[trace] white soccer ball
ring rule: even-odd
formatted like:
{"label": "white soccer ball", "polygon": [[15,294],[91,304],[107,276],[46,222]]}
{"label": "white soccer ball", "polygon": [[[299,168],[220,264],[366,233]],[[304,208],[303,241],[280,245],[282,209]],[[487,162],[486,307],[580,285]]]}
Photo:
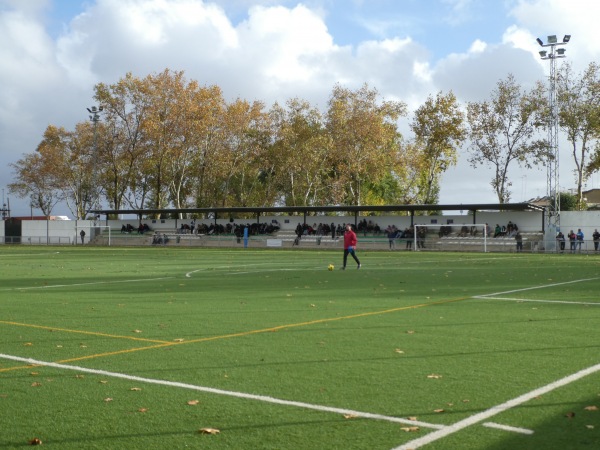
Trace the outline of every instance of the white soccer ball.
{"label": "white soccer ball", "polygon": [[334,266],[333,264],[329,264],[328,269],[329,271],[333,271],[334,270]]}

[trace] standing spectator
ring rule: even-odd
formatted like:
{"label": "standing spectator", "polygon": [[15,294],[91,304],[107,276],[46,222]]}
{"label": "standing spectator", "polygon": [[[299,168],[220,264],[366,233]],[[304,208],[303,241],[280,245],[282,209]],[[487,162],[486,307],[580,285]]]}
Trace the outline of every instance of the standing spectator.
{"label": "standing spectator", "polygon": [[81,242],[82,246],[84,243],[85,235],[86,235],[85,231],[82,229],[80,232]]}
{"label": "standing spectator", "polygon": [[600,240],[600,234],[597,229],[595,229],[593,235],[592,234],[594,245],[594,251],[598,251]]}
{"label": "standing spectator", "polygon": [[573,230],[570,230],[568,236],[570,244],[570,253],[574,253],[576,248],[576,235]]}
{"label": "standing spectator", "polygon": [[347,261],[348,254],[351,254],[353,258],[357,264],[357,269],[361,268],[360,262],[356,255],[355,251],[357,243],[357,237],[352,228],[350,224],[346,224],[346,231],[344,234],[344,248],[343,265],[342,270],[345,270]]}
{"label": "standing spectator", "polygon": [[577,246],[578,248],[578,252],[581,252],[582,242],[583,244],[584,238],[584,234],[581,229],[578,229],[578,231],[576,235]]}
{"label": "standing spectator", "polygon": [[417,228],[416,242],[418,248],[425,248],[425,241],[427,230],[425,226],[422,226]]}
{"label": "standing spectator", "polygon": [[389,226],[387,230],[387,235],[389,242],[389,250],[394,250],[395,248],[395,243],[397,236],[398,232],[395,226]]}
{"label": "standing spectator", "polygon": [[334,239],[335,239],[336,235],[336,230],[335,225],[332,221],[331,226],[331,238]]}
{"label": "standing spectator", "polygon": [[516,245],[516,252],[518,252],[518,253],[523,251],[523,247],[522,236],[520,232],[518,230],[515,235]]}
{"label": "standing spectator", "polygon": [[559,245],[560,251],[562,253],[564,252],[565,248],[565,238],[564,234],[560,231],[559,231],[556,238]]}

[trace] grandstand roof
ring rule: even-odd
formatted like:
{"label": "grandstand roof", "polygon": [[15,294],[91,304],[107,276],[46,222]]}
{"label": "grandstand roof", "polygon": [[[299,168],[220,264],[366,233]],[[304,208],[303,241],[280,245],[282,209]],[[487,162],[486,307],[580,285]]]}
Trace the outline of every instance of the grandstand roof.
{"label": "grandstand roof", "polygon": [[208,214],[212,213],[216,216],[232,213],[260,214],[301,213],[351,212],[355,213],[364,212],[409,212],[413,214],[417,211],[457,211],[461,210],[472,211],[533,211],[542,212],[546,208],[532,203],[512,203],[500,204],[480,203],[478,204],[442,204],[406,205],[371,205],[349,206],[340,205],[318,206],[293,206],[271,207],[213,207],[191,208],[143,209],[116,210],[110,209],[95,210],[89,211],[93,214],[104,215],[115,215],[134,214],[139,216],[163,214],[167,215],[174,214]]}

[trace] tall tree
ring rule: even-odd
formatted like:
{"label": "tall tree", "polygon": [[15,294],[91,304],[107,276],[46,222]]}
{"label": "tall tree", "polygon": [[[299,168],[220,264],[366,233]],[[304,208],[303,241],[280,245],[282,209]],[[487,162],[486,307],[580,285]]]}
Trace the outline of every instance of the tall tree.
{"label": "tall tree", "polygon": [[220,206],[226,206],[234,204],[245,206],[263,203],[265,199],[260,192],[261,187],[260,178],[261,161],[268,144],[265,133],[269,130],[267,114],[263,111],[264,107],[261,102],[249,102],[241,99],[237,100],[227,105],[222,118],[222,131],[217,142],[217,151],[215,155],[216,170],[218,171],[221,188],[216,200]]}
{"label": "tall tree", "polygon": [[33,155],[28,155],[14,166],[17,172],[18,184],[13,187],[23,195],[29,195],[33,193],[38,200],[37,206],[46,212],[51,210],[50,205],[59,199],[65,201],[72,214],[78,219],[86,218],[87,214],[96,204],[98,192],[94,176],[97,169],[97,163],[94,153],[94,133],[92,124],[88,123],[77,124],[75,131],[70,132],[61,127],[51,125],[47,127],[42,140]]}
{"label": "tall tree", "polygon": [[421,148],[424,155],[422,171],[420,178],[421,201],[425,204],[432,204],[437,203],[439,195],[439,180],[442,174],[450,167],[457,164],[457,148],[461,146],[467,135],[464,123],[465,119],[455,96],[451,91],[445,95],[439,91],[435,98],[429,96],[424,104],[416,110],[410,127],[414,134],[417,147]]}
{"label": "tall tree", "polygon": [[146,94],[141,80],[129,73],[115,84],[107,85],[100,83],[95,86],[95,98],[104,108],[102,122],[105,126],[106,131],[99,147],[101,151],[101,160],[104,166],[104,172],[103,181],[107,200],[113,208],[119,209],[126,204],[131,207],[138,208],[144,207],[149,188],[141,169],[144,154],[142,125],[145,119],[150,99]]}
{"label": "tall tree", "polygon": [[570,64],[563,64],[557,75],[557,98],[559,109],[559,123],[561,128],[566,134],[567,138],[571,145],[572,154],[576,169],[577,201],[577,210],[582,209],[583,203],[582,190],[588,174],[586,167],[589,163],[588,159],[595,143],[600,135],[600,66],[593,61],[579,77],[575,75]]}
{"label": "tall tree", "polygon": [[272,169],[277,175],[278,185],[283,205],[303,205],[307,206],[327,203],[330,199],[328,195],[328,156],[331,145],[325,130],[321,113],[306,101],[295,98],[287,101],[285,109],[277,104],[272,107],[270,113],[273,126],[273,136],[272,157],[276,164]]}
{"label": "tall tree", "polygon": [[365,84],[360,89],[353,91],[338,85],[334,87],[328,103],[328,109],[326,117],[326,126],[333,146],[331,165],[337,183],[333,184],[339,202],[351,205],[361,205],[367,194],[369,183],[377,183],[393,169],[397,154],[400,136],[397,129],[397,120],[406,113],[406,104],[396,101],[380,101],[378,90],[370,88]]}
{"label": "tall tree", "polygon": [[55,174],[48,165],[46,160],[38,152],[28,154],[16,162],[10,164],[15,173],[16,180],[8,185],[9,191],[21,198],[30,198],[32,208],[40,209],[43,215],[47,216],[51,215],[52,209],[62,198],[62,194],[55,184]]}
{"label": "tall tree", "polygon": [[469,126],[470,149],[471,153],[469,160],[473,167],[484,165],[492,166],[495,172],[491,183],[500,204],[509,202],[511,195],[510,189],[509,168],[513,162],[529,169],[549,157],[548,144],[546,140],[536,138],[545,97],[537,88],[528,93],[524,92],[510,73],[507,78],[498,82],[496,89],[492,92],[490,101],[468,103],[467,114]]}

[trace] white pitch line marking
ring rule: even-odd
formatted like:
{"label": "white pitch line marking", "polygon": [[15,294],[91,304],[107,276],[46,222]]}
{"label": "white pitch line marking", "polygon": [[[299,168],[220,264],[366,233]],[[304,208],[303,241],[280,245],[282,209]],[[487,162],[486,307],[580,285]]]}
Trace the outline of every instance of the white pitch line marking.
{"label": "white pitch line marking", "polygon": [[508,301],[519,302],[525,302],[546,303],[551,304],[555,303],[560,304],[587,305],[596,306],[600,306],[600,302],[581,302],[569,301],[547,300],[541,300],[529,299],[515,298],[497,297],[477,296],[471,297],[475,299],[492,300]]}
{"label": "white pitch line marking", "polygon": [[571,383],[596,372],[600,371],[600,364],[596,364],[544,386],[529,392],[483,411],[444,428],[430,433],[420,438],[413,440],[393,449],[394,450],[404,450],[415,449],[423,446],[455,433],[472,425],[476,424],[496,415],[518,406],[528,401]]}
{"label": "white pitch line marking", "polygon": [[532,290],[549,288],[563,285],[576,283],[596,280],[600,279],[600,277],[595,277],[593,278],[581,279],[577,280],[573,280],[565,282],[555,283],[518,289],[500,292],[480,295],[476,298],[494,297],[495,296],[507,294]]}
{"label": "white pitch line marking", "polygon": [[43,286],[20,287],[0,289],[0,291],[6,291],[44,289],[66,287],[74,287],[95,285],[114,284],[120,283],[141,282],[153,281],[160,280],[172,279],[175,277],[163,277],[159,278],[153,278],[126,280],[105,281],[99,282],[78,283],[72,284],[49,285]]}
{"label": "white pitch line marking", "polygon": [[518,427],[514,427],[500,424],[492,422],[485,422],[487,423],[483,423],[483,426],[490,428],[500,429],[501,430],[523,434],[529,435],[534,434],[534,431],[532,430]]}
{"label": "white pitch line marking", "polygon": [[383,415],[325,406],[300,402],[284,400],[272,397],[218,389],[184,383],[156,379],[146,378],[119,373],[49,362],[3,354],[0,354],[0,358],[16,361],[37,366],[44,366],[105,376],[152,384],[175,387],[221,395],[258,401],[274,404],[296,407],[324,412],[329,412],[344,415],[349,415],[369,419],[379,420],[396,423],[407,424],[441,430],[444,426],[440,425]]}

